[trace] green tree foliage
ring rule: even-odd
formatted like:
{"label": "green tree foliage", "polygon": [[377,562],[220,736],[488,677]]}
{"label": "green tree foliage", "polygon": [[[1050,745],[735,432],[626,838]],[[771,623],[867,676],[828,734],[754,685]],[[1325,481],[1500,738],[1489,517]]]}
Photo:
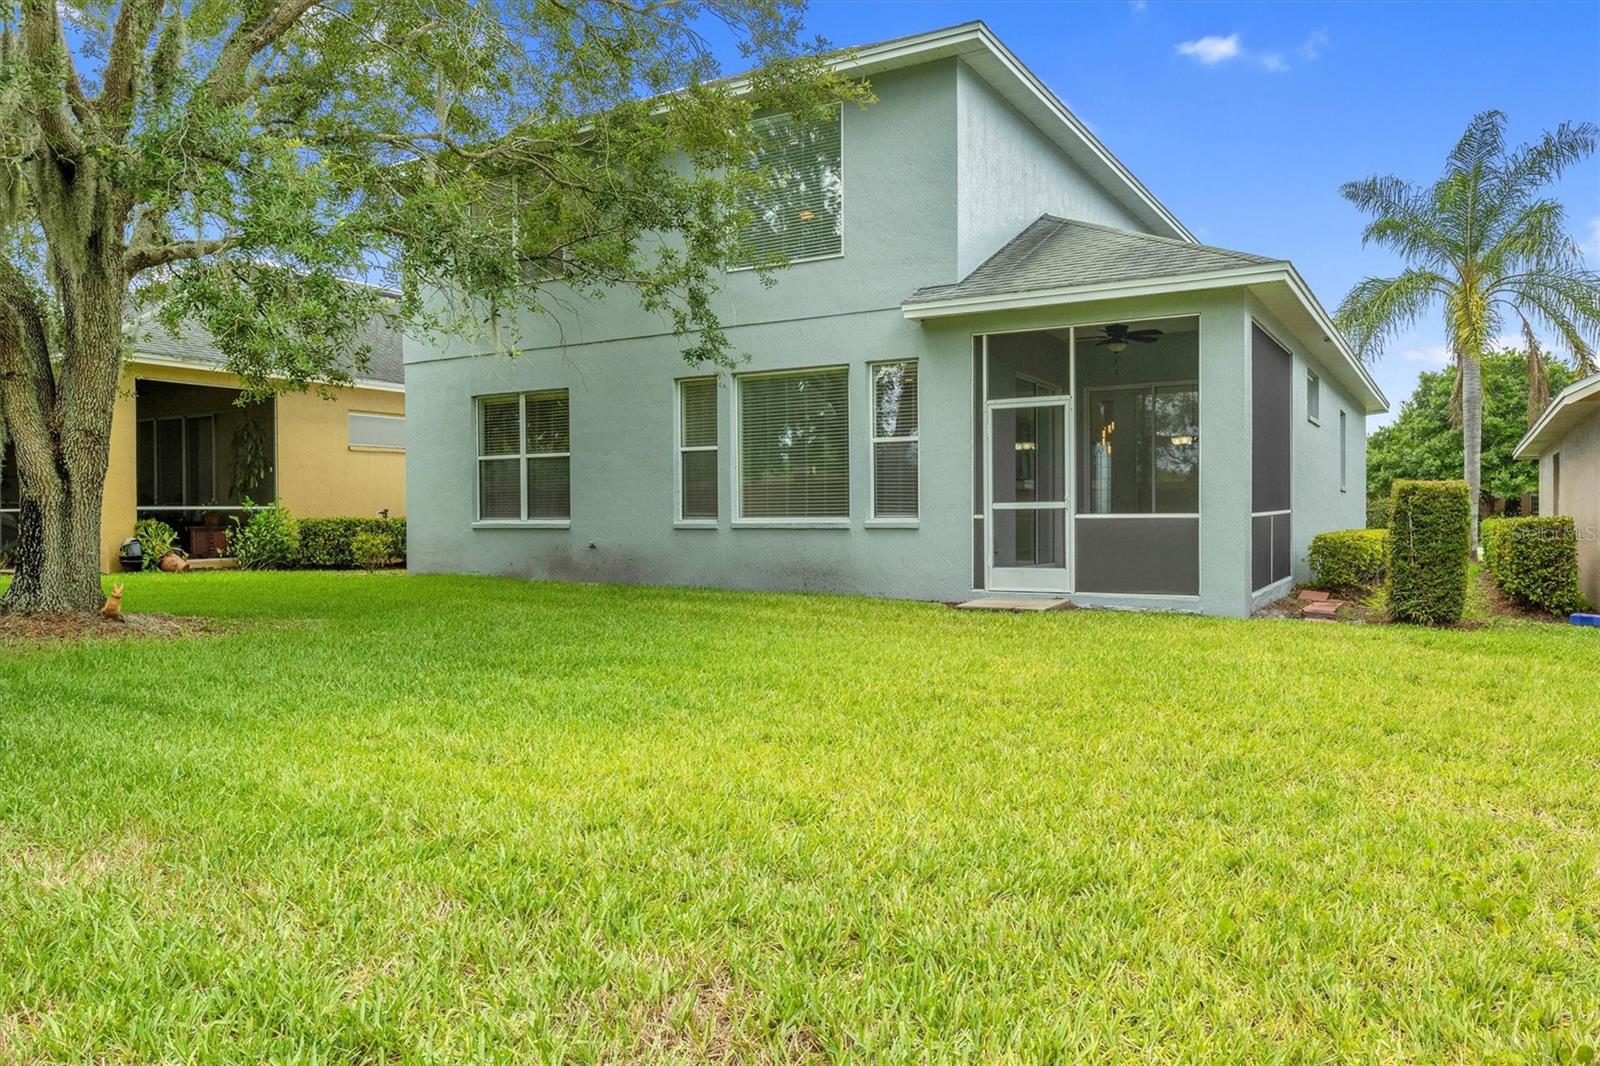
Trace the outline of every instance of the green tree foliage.
{"label": "green tree foliage", "polygon": [[[741,259],[749,190],[773,179],[750,164],[756,115],[774,110],[806,119],[868,94],[825,61],[821,43],[801,43],[797,0],[512,0],[491,4],[441,0],[0,0],[0,419],[16,443],[23,493],[16,578],[0,606],[14,610],[87,609],[99,606],[96,542],[126,307],[154,301],[167,325],[188,317],[209,329],[251,399],[276,390],[343,382],[366,367],[356,331],[376,313],[406,319],[413,329],[470,329],[490,321],[489,346],[516,348],[505,325],[573,294],[625,292],[673,325],[690,360],[732,360],[711,299],[724,267]],[[753,75],[723,80],[703,31],[736,38]],[[401,291],[397,301],[349,279],[381,281]]]}
{"label": "green tree foliage", "polygon": [[[1396,421],[1371,433],[1367,443],[1368,484],[1371,495],[1387,497],[1395,479],[1444,480],[1458,476],[1463,464],[1463,438],[1452,426],[1450,408],[1458,368],[1453,367],[1421,373],[1413,395],[1404,402]],[[1515,498],[1538,490],[1538,463],[1512,459],[1514,448],[1527,431],[1528,362],[1524,353],[1509,350],[1485,356],[1481,361],[1483,389],[1482,492],[1499,498]],[[1551,392],[1558,392],[1577,377],[1573,371],[1551,356],[1542,356]]]}
{"label": "green tree foliage", "polygon": [[[1536,379],[1543,366],[1531,327],[1536,324],[1554,333],[1580,369],[1593,369],[1595,344],[1600,341],[1600,277],[1585,266],[1580,250],[1566,230],[1564,207],[1541,193],[1569,167],[1594,153],[1600,131],[1593,123],[1563,124],[1534,143],[1512,150],[1505,144],[1505,116],[1496,110],[1477,114],[1447,158],[1441,177],[1422,187],[1392,176],[1371,177],[1343,185],[1342,195],[1370,218],[1362,240],[1397,254],[1407,267],[1395,277],[1366,277],[1351,290],[1339,308],[1337,320],[1363,358],[1376,358],[1387,340],[1435,309],[1442,311],[1447,340],[1459,373],[1454,380],[1459,402],[1452,404],[1463,439],[1461,471],[1475,496],[1480,491],[1484,409],[1480,360],[1503,329],[1517,325],[1529,340],[1529,364]],[[1476,509],[1472,510],[1472,537],[1476,540]],[[1532,396],[1542,395],[1542,383],[1535,381]]]}

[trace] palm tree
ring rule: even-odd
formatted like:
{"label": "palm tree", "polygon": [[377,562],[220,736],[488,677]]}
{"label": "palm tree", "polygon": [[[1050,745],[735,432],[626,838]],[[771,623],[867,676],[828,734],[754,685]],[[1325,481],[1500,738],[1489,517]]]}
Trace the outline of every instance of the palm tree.
{"label": "palm tree", "polygon": [[[1535,143],[1507,152],[1504,115],[1497,110],[1478,114],[1448,157],[1442,177],[1426,188],[1391,176],[1376,176],[1342,185],[1341,194],[1371,218],[1362,239],[1397,253],[1407,266],[1395,277],[1366,277],[1348,293],[1335,317],[1363,359],[1375,358],[1387,340],[1439,305],[1443,308],[1447,341],[1457,369],[1452,415],[1464,431],[1464,476],[1478,501],[1481,479],[1482,388],[1479,358],[1509,320],[1520,322],[1525,336],[1532,338],[1535,324],[1557,335],[1580,368],[1592,367],[1600,329],[1600,276],[1587,268],[1577,245],[1566,233],[1564,209],[1556,200],[1538,195],[1565,170],[1594,152],[1600,131],[1593,123],[1564,124]],[[1530,390],[1548,392],[1542,357],[1530,355]],[[1472,538],[1477,543],[1477,505],[1473,509]]]}

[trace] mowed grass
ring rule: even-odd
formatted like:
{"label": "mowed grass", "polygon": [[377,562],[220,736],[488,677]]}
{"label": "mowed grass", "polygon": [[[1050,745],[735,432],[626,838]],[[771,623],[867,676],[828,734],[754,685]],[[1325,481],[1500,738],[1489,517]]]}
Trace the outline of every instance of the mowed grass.
{"label": "mowed grass", "polygon": [[1553,625],[1448,631],[1087,612],[997,616],[862,599],[367,574],[234,574],[132,577],[127,607],[249,620],[239,631],[192,639],[0,650],[0,1062],[436,1062],[675,1059],[1273,1061],[1583,1060],[1600,1038],[1600,633]]}

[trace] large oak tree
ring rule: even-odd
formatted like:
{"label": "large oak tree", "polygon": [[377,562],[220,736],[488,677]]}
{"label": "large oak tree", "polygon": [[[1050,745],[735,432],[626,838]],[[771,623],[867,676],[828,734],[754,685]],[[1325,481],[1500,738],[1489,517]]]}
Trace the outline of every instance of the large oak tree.
{"label": "large oak tree", "polygon": [[[820,43],[802,44],[795,0],[131,0],[76,8],[61,0],[9,0],[0,17],[0,440],[12,438],[22,493],[15,576],[0,609],[84,610],[99,606],[98,535],[112,415],[131,313],[147,302],[170,324],[188,315],[209,328],[250,396],[345,381],[364,364],[353,334],[374,313],[404,318],[415,328],[444,329],[514,310],[543,311],[544,278],[582,289],[624,289],[673,321],[690,360],[728,358],[711,299],[722,269],[740,254],[741,205],[762,175],[749,167],[753,115],[766,108],[804,115],[863,93],[820,59]],[[733,37],[756,74],[742,81],[720,81],[707,33]],[[351,279],[380,280],[401,290],[397,301]]]}

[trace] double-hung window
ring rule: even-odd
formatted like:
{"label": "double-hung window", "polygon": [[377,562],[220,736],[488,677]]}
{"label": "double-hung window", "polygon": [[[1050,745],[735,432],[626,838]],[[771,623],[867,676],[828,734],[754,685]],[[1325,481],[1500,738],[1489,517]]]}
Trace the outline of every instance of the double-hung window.
{"label": "double-hung window", "polygon": [[821,120],[804,124],[784,114],[755,119],[753,131],[756,146],[748,165],[764,180],[762,186],[746,194],[742,205],[751,217],[740,233],[747,254],[743,267],[837,256],[842,253],[842,108],[835,107]]}
{"label": "double-hung window", "polygon": [[738,376],[736,380],[738,517],[743,520],[833,524],[849,518],[849,456],[848,371],[843,366]]}
{"label": "double-hung window", "polygon": [[919,511],[919,438],[917,363],[913,360],[871,364],[870,369],[872,420],[871,425],[872,515],[873,519],[902,520],[917,519]]}
{"label": "double-hung window", "polygon": [[679,522],[714,524],[719,516],[718,481],[718,382],[714,377],[679,380],[678,477],[678,518]]}
{"label": "double-hung window", "polygon": [[478,520],[482,522],[513,522],[565,524],[570,517],[570,448],[568,391],[560,389],[480,398],[478,402]]}

